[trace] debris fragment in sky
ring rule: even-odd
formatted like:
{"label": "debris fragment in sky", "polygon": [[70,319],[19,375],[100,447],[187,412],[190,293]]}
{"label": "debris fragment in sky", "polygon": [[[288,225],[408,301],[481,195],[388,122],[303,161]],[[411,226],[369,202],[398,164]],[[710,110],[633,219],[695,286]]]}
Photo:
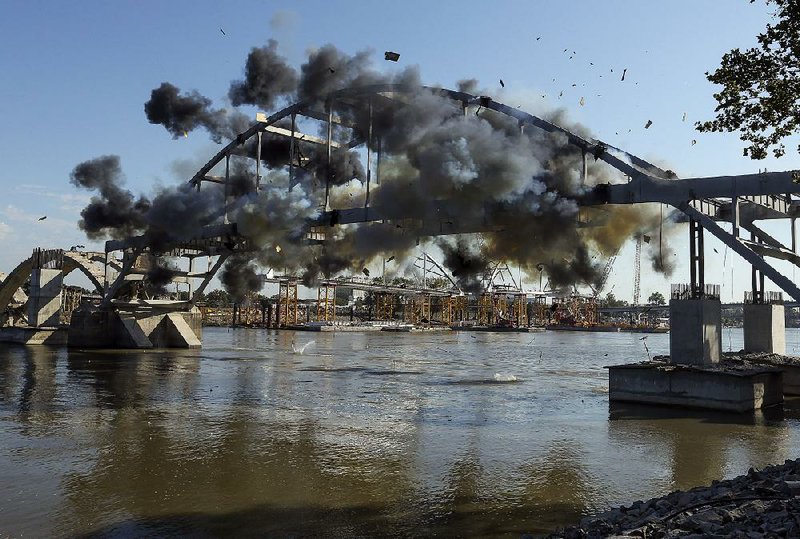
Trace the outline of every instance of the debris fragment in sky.
{"label": "debris fragment in sky", "polygon": [[687,114],[688,113],[684,112],[682,117],[682,121],[685,122],[687,115]]}
{"label": "debris fragment in sky", "polygon": [[541,39],[541,36],[540,36],[535,39],[538,41]]}
{"label": "debris fragment in sky", "polygon": [[651,240],[651,238],[649,235],[643,234],[642,238],[645,243],[649,244]]}
{"label": "debris fragment in sky", "polygon": [[395,259],[395,256],[393,255],[387,259],[386,262],[390,262]]}
{"label": "debris fragment in sky", "polygon": [[585,101],[584,97],[581,97],[579,102],[581,107],[585,105]]}
{"label": "debris fragment in sky", "polygon": [[282,249],[283,248],[279,247],[281,246],[276,244],[275,247],[275,251],[278,253],[280,253]]}
{"label": "debris fragment in sky", "polygon": [[697,143],[696,139],[692,139],[691,144],[693,146]]}
{"label": "debris fragment in sky", "polygon": [[48,218],[46,217],[48,216],[43,216],[39,218],[38,221],[42,221]]}
{"label": "debris fragment in sky", "polygon": [[219,29],[222,34],[222,35],[226,35],[226,34],[222,28]]}
{"label": "debris fragment in sky", "polygon": [[501,87],[505,87],[504,81],[501,79],[499,79],[499,80]]}
{"label": "debris fragment in sky", "polygon": [[648,129],[652,124],[653,123],[652,120],[648,120],[645,126],[645,129]]}
{"label": "debris fragment in sky", "polygon": [[385,60],[390,61],[396,62],[399,60],[400,54],[392,51],[386,51],[385,54]]}
{"label": "debris fragment in sky", "polygon": [[626,76],[627,68],[623,69],[622,78],[621,76],[621,81],[624,81]]}
{"label": "debris fragment in sky", "polygon": [[369,277],[370,275],[370,273],[368,269],[363,267],[362,272],[366,277]]}
{"label": "debris fragment in sky", "polygon": [[330,67],[328,68],[330,72],[330,73],[334,73],[336,72],[334,68]]}

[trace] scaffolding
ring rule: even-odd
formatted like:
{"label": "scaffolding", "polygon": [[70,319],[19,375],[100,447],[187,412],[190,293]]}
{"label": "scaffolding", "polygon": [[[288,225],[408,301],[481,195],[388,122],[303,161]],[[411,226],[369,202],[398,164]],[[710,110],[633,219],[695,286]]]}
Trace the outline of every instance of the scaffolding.
{"label": "scaffolding", "polygon": [[288,280],[279,282],[279,306],[280,324],[283,326],[298,324],[298,308],[297,281],[291,280]]}
{"label": "scaffolding", "polygon": [[[234,325],[252,326],[261,324],[262,320],[262,309],[257,292],[251,292],[247,294],[242,302],[236,305],[236,314],[237,320],[234,321]],[[296,283],[295,285],[295,299],[296,297]]]}
{"label": "scaffolding", "polygon": [[494,303],[493,294],[490,292],[482,292],[478,298],[478,320],[477,318],[478,325],[488,325],[492,322],[494,311]]}
{"label": "scaffolding", "polygon": [[532,312],[533,316],[531,321],[532,325],[539,326],[543,326],[550,322],[550,309],[547,303],[547,297],[543,295],[536,295],[533,299],[533,307]]}
{"label": "scaffolding", "polygon": [[395,294],[384,292],[376,292],[375,294],[376,320],[387,321],[393,320],[394,314]]}
{"label": "scaffolding", "polygon": [[336,291],[336,284],[332,282],[323,282],[318,289],[317,314],[317,321],[331,322],[335,321],[336,315],[336,307],[335,303]]}
{"label": "scaffolding", "polygon": [[429,325],[431,321],[431,298],[430,294],[419,294],[407,299],[406,306],[404,310],[404,321],[416,325]]}
{"label": "scaffolding", "polygon": [[527,318],[527,295],[524,293],[516,293],[513,297],[511,316],[511,320],[519,327],[527,326],[528,321]]}
{"label": "scaffolding", "polygon": [[80,306],[82,295],[82,291],[80,288],[67,286],[62,288],[61,297],[61,308],[59,318],[60,324],[69,324],[71,320],[71,316],[73,311]]}
{"label": "scaffolding", "polygon": [[555,323],[582,326],[589,326],[596,325],[599,320],[597,299],[593,297],[579,296],[572,296],[563,298],[553,298],[554,312]]}

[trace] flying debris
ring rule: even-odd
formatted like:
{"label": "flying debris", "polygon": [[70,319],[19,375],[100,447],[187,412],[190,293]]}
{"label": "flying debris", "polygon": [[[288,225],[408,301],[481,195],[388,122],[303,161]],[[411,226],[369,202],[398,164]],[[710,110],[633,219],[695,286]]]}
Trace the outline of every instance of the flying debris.
{"label": "flying debris", "polygon": [[581,97],[579,102],[581,107],[585,105],[585,101],[584,97]]}
{"label": "flying debris", "polygon": [[696,139],[692,139],[691,144],[693,146],[697,143]]}
{"label": "flying debris", "polygon": [[653,123],[652,120],[648,120],[645,126],[645,129],[648,129],[652,124]]}
{"label": "flying debris", "polygon": [[685,122],[687,115],[687,114],[688,113],[684,112],[682,117],[682,121]]}
{"label": "flying debris", "polygon": [[334,73],[337,71],[333,68],[332,67],[328,67],[329,72],[333,74]]}
{"label": "flying debris", "polygon": [[716,248],[712,248],[715,253],[719,254],[717,249]]}
{"label": "flying debris", "polygon": [[222,34],[222,35],[226,35],[226,34],[222,28],[219,29]]}
{"label": "flying debris", "polygon": [[621,81],[624,81],[626,76],[627,68],[623,69],[622,78],[621,76]]}
{"label": "flying debris", "polygon": [[48,216],[43,216],[39,218],[38,221],[42,221],[48,218],[46,217]]}
{"label": "flying debris", "polygon": [[370,271],[366,268],[363,268],[362,271],[363,274],[367,277],[371,276],[370,275]]}
{"label": "flying debris", "polygon": [[651,240],[651,236],[644,234],[642,237],[642,238],[644,242],[649,244]]}
{"label": "flying debris", "polygon": [[541,39],[541,36],[540,36],[535,39],[538,41]]}
{"label": "flying debris", "polygon": [[570,86],[575,87],[578,85],[574,83]]}
{"label": "flying debris", "polygon": [[390,257],[386,260],[386,262],[390,262],[395,259],[395,256],[394,255]]}
{"label": "flying debris", "polygon": [[504,81],[501,79],[499,79],[499,80],[501,87],[505,87]]}
{"label": "flying debris", "polygon": [[283,249],[279,246],[281,245],[275,245],[275,249],[276,253],[280,253],[282,250]]}
{"label": "flying debris", "polygon": [[385,54],[385,60],[390,61],[396,62],[399,60],[400,54],[395,52],[390,51],[386,51]]}

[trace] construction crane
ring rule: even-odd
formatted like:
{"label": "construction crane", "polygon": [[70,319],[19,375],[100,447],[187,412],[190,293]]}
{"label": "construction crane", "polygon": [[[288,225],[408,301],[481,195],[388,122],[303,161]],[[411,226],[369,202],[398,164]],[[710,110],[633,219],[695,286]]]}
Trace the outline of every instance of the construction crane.
{"label": "construction crane", "polygon": [[633,305],[638,305],[640,298],[641,261],[642,242],[644,238],[644,234],[637,234],[636,239],[635,251],[634,270]]}
{"label": "construction crane", "polygon": [[613,266],[618,254],[619,250],[618,248],[607,260],[602,273],[599,281],[596,288],[593,289],[594,295],[596,297],[598,297],[605,286],[612,270]]}

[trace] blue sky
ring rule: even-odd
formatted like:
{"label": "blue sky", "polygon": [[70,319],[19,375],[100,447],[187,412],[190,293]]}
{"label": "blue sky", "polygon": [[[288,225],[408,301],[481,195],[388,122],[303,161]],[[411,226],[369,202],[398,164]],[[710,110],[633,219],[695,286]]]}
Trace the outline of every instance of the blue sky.
{"label": "blue sky", "polygon": [[[419,65],[424,83],[452,87],[458,79],[477,78],[497,100],[518,103],[532,114],[560,106],[601,139],[667,167],[686,177],[800,168],[800,157],[793,147],[783,159],[757,162],[744,158],[737,134],[699,134],[692,128],[695,120],[711,119],[716,104],[704,73],[716,67],[722,54],[733,47],[749,47],[770,18],[767,6],[742,0],[646,2],[637,1],[571,2],[505,1],[485,2],[404,2],[241,1],[234,4],[203,2],[29,2],[6,0],[0,20],[0,142],[2,197],[0,201],[0,271],[9,271],[36,246],[90,245],[75,225],[88,194],[69,185],[69,173],[78,162],[105,154],[119,154],[131,190],[149,192],[158,184],[175,184],[210,157],[216,148],[200,131],[176,141],[161,127],[148,124],[142,108],[152,89],[167,80],[184,90],[196,89],[223,107],[230,81],[241,77],[248,50],[275,37],[283,54],[298,67],[308,49],[330,43],[347,52],[374,49],[379,67],[394,70],[410,64]],[[725,281],[728,295],[733,272],[736,299],[749,284],[749,270],[715,241],[708,240],[707,282]],[[643,268],[643,295],[655,290],[668,291],[668,283],[688,280],[687,250],[683,232],[675,244],[682,258],[675,275],[666,281]],[[629,245],[621,254],[610,283],[618,297],[630,296],[633,248]],[[399,65],[384,63],[380,57],[386,49],[401,53]]]}

